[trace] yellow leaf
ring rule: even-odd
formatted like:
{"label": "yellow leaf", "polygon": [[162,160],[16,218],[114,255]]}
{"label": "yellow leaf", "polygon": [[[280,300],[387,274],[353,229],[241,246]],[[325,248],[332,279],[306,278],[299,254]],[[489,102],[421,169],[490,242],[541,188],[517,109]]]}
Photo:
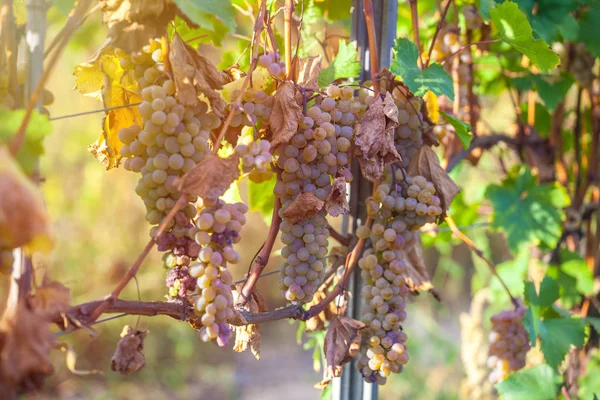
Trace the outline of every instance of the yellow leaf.
{"label": "yellow leaf", "polygon": [[[118,166],[121,160],[120,149],[123,144],[118,138],[119,130],[136,124],[141,125],[142,121],[136,106],[108,110],[103,121],[103,128],[102,133],[95,143],[88,146],[88,150],[104,165],[107,170]],[[122,68],[118,57],[109,54],[105,54],[99,57],[99,65],[104,81],[101,93],[104,106],[110,108],[139,103],[141,99],[137,93],[137,84],[127,76]]]}
{"label": "yellow leaf", "polygon": [[74,89],[80,90],[78,91],[84,95],[102,100],[102,94],[101,92],[105,82],[105,75],[101,67],[102,59],[106,60],[105,56],[114,56],[114,49],[107,47],[102,47],[91,59],[86,62],[80,64],[75,67],[73,74],[76,78]]}
{"label": "yellow leaf", "polygon": [[439,109],[437,96],[433,92],[429,91],[425,94],[424,99],[427,107],[429,118],[430,116],[431,121],[437,124],[439,120]]}

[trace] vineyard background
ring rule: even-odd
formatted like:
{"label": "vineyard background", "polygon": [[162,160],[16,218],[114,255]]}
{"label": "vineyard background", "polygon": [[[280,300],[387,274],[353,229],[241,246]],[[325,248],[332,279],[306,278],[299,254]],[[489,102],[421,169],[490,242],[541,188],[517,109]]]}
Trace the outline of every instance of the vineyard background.
{"label": "vineyard background", "polygon": [[[127,316],[94,326],[100,336],[91,339],[84,329],[62,337],[78,354],[77,368],[81,370],[103,370],[103,374],[74,376],[65,365],[63,352],[52,352],[56,372],[47,379],[44,389],[30,398],[47,399],[119,399],[143,397],[150,399],[196,398],[225,399],[313,399],[321,395],[313,386],[321,374],[312,370],[321,362],[319,352],[304,345],[309,338],[297,339],[298,322],[277,321],[263,326],[263,343],[260,363],[248,352],[235,354],[230,347],[218,348],[210,343],[202,343],[189,325],[168,319]],[[39,278],[47,271],[72,290],[72,305],[100,298],[111,291],[147,242],[148,230],[143,204],[133,191],[137,177],[120,168],[107,171],[84,149],[98,137],[100,113],[52,120],[53,133],[44,140],[45,153],[39,166],[45,179],[41,187],[58,239],[50,257],[36,259]],[[380,390],[380,399],[459,399],[464,373],[461,351],[468,351],[469,340],[461,336],[461,321],[471,309],[472,293],[487,287],[489,304],[483,319],[488,329],[490,315],[511,306],[510,300],[484,263],[443,224],[440,230],[420,234],[425,246],[424,257],[434,284],[443,299],[439,303],[426,292],[412,299],[405,328],[410,333],[409,340],[411,360],[402,374],[394,375]],[[503,234],[492,232],[489,225],[493,210],[484,194],[488,185],[501,183],[505,175],[497,156],[501,151],[505,165],[520,164],[518,157],[501,144],[495,153],[485,152],[476,167],[461,162],[450,174],[463,190],[454,201],[451,210],[456,223],[496,265],[512,292],[522,297],[524,276],[541,281],[547,266],[528,249],[516,254],[511,253]],[[51,119],[98,109],[100,103],[73,91],[73,67],[91,56],[103,43],[108,32],[95,12],[73,36],[47,86],[57,99],[49,108]],[[143,346],[148,365],[134,376],[122,376],[110,370],[110,362],[118,336],[125,323],[150,332]],[[136,279],[119,297],[126,299],[157,300],[157,293],[164,293],[164,272],[159,252],[153,251],[147,258]],[[242,279],[269,227],[259,212],[250,212],[242,233],[241,262],[231,268],[235,280]],[[481,96],[481,120],[498,132],[512,129],[516,115],[508,93],[498,96]],[[248,17],[238,14],[238,37],[226,37],[220,53],[207,44],[200,44],[200,52],[221,67],[227,66],[253,28]],[[326,31],[328,38],[322,45],[335,47],[339,39],[349,38],[349,14],[331,22]],[[277,275],[262,278],[257,286],[273,308],[286,305],[276,285]],[[581,383],[584,393],[600,392],[600,358],[591,365]],[[48,13],[48,36],[52,37],[65,24],[66,16],[53,6]],[[409,8],[403,3],[399,10],[397,37],[411,37]],[[317,8],[313,0],[307,0],[304,23],[317,33],[325,28],[318,23],[325,17],[315,13],[311,24],[310,7]],[[239,193],[227,192],[232,199],[248,200],[246,181],[239,184]],[[266,272],[277,270],[282,259],[277,255],[270,258]],[[437,7],[434,0],[420,0],[423,11]],[[0,279],[0,294],[8,291],[8,279]],[[306,52],[319,55],[323,49],[316,44]],[[424,26],[435,27],[434,20],[424,19]],[[574,86],[567,97],[573,102],[576,90]],[[535,348],[529,356],[542,358]],[[339,227],[342,219],[337,217],[332,226]],[[283,246],[278,240],[275,246],[276,252]]]}

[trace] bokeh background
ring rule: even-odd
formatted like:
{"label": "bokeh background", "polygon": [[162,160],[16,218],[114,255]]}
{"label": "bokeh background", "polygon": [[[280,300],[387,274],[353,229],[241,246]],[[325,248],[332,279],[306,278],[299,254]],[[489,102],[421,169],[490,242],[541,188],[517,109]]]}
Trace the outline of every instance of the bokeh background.
{"label": "bokeh background", "polygon": [[[321,393],[312,387],[320,378],[318,353],[304,344],[316,337],[297,337],[298,322],[280,321],[264,325],[261,359],[257,362],[250,353],[234,353],[230,346],[222,349],[211,343],[203,343],[187,324],[164,317],[140,318],[129,316],[93,326],[99,336],[93,337],[83,330],[60,337],[78,353],[77,368],[81,370],[100,370],[103,374],[75,375],[67,369],[63,353],[55,351],[55,374],[49,378],[44,391],[27,397],[45,399],[281,399],[319,399]],[[45,141],[46,152],[41,161],[42,187],[57,238],[56,247],[50,257],[36,260],[36,272],[39,280],[46,274],[71,288],[74,304],[100,298],[110,292],[148,240],[148,231],[143,203],[134,192],[137,176],[120,168],[108,171],[85,150],[99,136],[102,113],[54,120],[52,133]],[[471,293],[491,283],[487,267],[472,256],[467,248],[451,238],[442,226],[442,231],[423,233],[426,261],[442,299],[440,303],[427,293],[414,298],[408,310],[408,322],[405,329],[409,336],[410,362],[402,374],[392,377],[380,393],[380,399],[458,399],[464,371],[461,355],[460,314],[470,311]],[[457,222],[496,263],[505,262],[527,269],[528,259],[511,260],[502,237],[489,231],[487,224],[490,211],[483,199],[482,182],[499,182],[502,175],[501,167],[495,159],[484,156],[477,169],[460,166],[452,174],[464,189],[451,210]],[[56,100],[49,108],[52,118],[101,108],[101,103],[73,91],[72,68],[88,59],[104,42],[106,34],[99,15],[92,15],[69,44],[49,83]],[[146,368],[133,375],[123,376],[110,370],[110,361],[124,324],[150,331],[145,343]],[[165,273],[158,253],[155,249],[145,261],[137,277],[122,294],[123,299],[162,300],[165,294]],[[241,279],[266,236],[268,227],[259,213],[251,211],[239,247],[243,262],[231,268],[235,278]],[[514,120],[508,100],[501,97],[492,102],[482,97],[485,113],[481,118],[500,132]],[[200,46],[214,62],[226,66],[231,54],[244,45],[243,39],[227,37],[222,47],[225,56],[205,45]],[[261,279],[258,286],[273,308],[283,305],[274,275]],[[327,27],[317,25],[310,27],[319,35],[326,32],[336,44],[340,38],[349,37],[349,20]],[[49,38],[64,24],[65,17],[53,8],[49,15]],[[497,309],[508,303],[503,292],[492,282],[490,297]],[[407,35],[410,22],[407,10],[401,10],[398,25],[399,35]],[[271,259],[266,271],[276,270],[281,260],[276,254]],[[248,19],[239,21],[248,36],[252,25]],[[246,185],[240,184],[240,198],[247,200]],[[6,289],[6,279],[2,279],[2,292]],[[320,53],[318,46],[309,51]]]}

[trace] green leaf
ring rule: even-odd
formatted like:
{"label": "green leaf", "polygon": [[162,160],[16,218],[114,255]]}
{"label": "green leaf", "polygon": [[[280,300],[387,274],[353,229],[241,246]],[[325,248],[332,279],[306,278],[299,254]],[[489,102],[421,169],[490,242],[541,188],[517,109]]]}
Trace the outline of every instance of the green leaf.
{"label": "green leaf", "polygon": [[541,349],[548,364],[553,367],[558,367],[572,346],[580,348],[584,345],[585,333],[584,335],[585,323],[581,318],[555,318],[553,319],[546,319],[541,322],[540,332],[541,344]]}
{"label": "green leaf", "polygon": [[559,76],[549,75],[542,75],[530,74],[526,76],[513,79],[513,82],[516,88],[522,91],[531,90],[537,91],[546,108],[550,111],[552,111],[556,108],[558,104],[562,102],[567,93],[574,83],[573,77],[567,73],[563,73]]}
{"label": "green leaf", "polygon": [[218,22],[222,23],[227,31],[234,31],[236,27],[235,12],[230,0],[173,0],[180,10],[193,22],[199,26],[211,32],[217,32]]}
{"label": "green leaf", "polygon": [[439,113],[454,127],[456,133],[464,148],[468,149],[473,138],[469,133],[472,129],[471,125],[448,114],[440,110],[439,109]]}
{"label": "green leaf", "polygon": [[486,192],[486,196],[491,202],[494,208],[492,216],[492,227],[506,233],[509,246],[513,251],[517,251],[523,246],[533,243],[543,243],[549,246],[554,246],[562,231],[561,223],[565,217],[562,208],[569,204],[569,197],[564,188],[554,183],[538,184],[535,178],[528,169],[522,168],[520,173],[516,176],[512,175],[503,181],[502,185],[490,185]]}
{"label": "green leaf", "polygon": [[588,295],[593,293],[594,278],[592,273],[589,269],[586,262],[578,253],[564,251],[559,255],[562,262],[559,266],[553,265],[549,266],[546,274],[558,281],[561,291],[560,299],[563,306],[568,309],[574,306],[580,302],[582,295]]}
{"label": "green leaf", "polygon": [[600,36],[598,33],[598,26],[600,19],[600,2],[596,1],[588,11],[583,13],[580,18],[580,26],[579,39],[585,44],[587,49],[596,57],[600,57]]}
{"label": "green leaf", "polygon": [[320,72],[318,80],[319,86],[323,87],[327,86],[337,79],[358,77],[361,69],[360,64],[357,60],[358,54],[356,44],[355,42],[348,43],[340,39],[338,52],[332,63]]}
{"label": "green leaf", "polygon": [[558,32],[564,33],[565,39],[570,40],[577,37],[578,27],[577,22],[570,13],[578,6],[574,0],[543,0],[543,4],[539,4],[534,15],[533,11],[536,5],[533,0],[515,0],[519,7],[527,16],[534,31],[543,39],[548,42],[558,39]]}
{"label": "green leaf", "polygon": [[555,68],[560,62],[558,55],[550,49],[547,43],[543,40],[533,38],[533,31],[526,17],[516,4],[510,1],[506,1],[491,10],[491,18],[500,35],[503,40],[514,48],[528,57],[540,70],[545,71]]}
{"label": "green leaf", "polygon": [[66,16],[70,13],[73,8],[74,4],[74,0],[54,0],[53,2],[55,7],[57,8],[59,12]]}
{"label": "green leaf", "polygon": [[496,390],[507,400],[529,400],[533,399],[540,400],[555,400],[558,388],[558,384],[560,377],[556,375],[552,368],[544,363],[533,368],[517,371],[501,382],[495,385]]}
{"label": "green leaf", "polygon": [[423,70],[419,69],[417,62],[419,55],[419,51],[415,44],[405,38],[401,38],[395,40],[394,49],[394,56],[390,69],[393,73],[402,77],[403,81],[415,95],[422,96],[428,91],[432,91],[436,96],[445,95],[454,100],[454,93],[452,79],[440,64],[434,63]]}
{"label": "green leaf", "polygon": [[[38,158],[44,153],[43,138],[51,132],[51,126],[47,116],[41,115],[35,110],[27,126],[23,144],[16,155],[16,159],[23,170],[27,174],[33,173],[36,167]],[[3,121],[0,125],[0,143],[8,144],[17,131],[25,115],[25,110],[18,110],[14,111],[5,109],[0,109],[0,121]]]}
{"label": "green leaf", "polygon": [[275,174],[270,180],[259,184],[251,181],[248,182],[249,207],[251,211],[259,211],[265,221],[269,225],[271,222],[271,218],[274,206],[274,202],[275,200],[273,192],[276,181]]}

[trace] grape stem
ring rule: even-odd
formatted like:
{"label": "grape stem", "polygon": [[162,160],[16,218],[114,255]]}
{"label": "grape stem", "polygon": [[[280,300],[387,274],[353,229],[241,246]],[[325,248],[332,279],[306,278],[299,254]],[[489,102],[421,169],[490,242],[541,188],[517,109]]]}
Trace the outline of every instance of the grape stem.
{"label": "grape stem", "polygon": [[91,0],[81,0],[72,12],[73,18],[69,18],[62,29],[63,33],[57,48],[52,54],[43,71],[28,102],[24,117],[15,135],[9,144],[9,148],[12,155],[16,155],[23,144],[28,124],[32,116],[39,98],[44,88],[46,82],[54,68],[72,35],[80,25],[80,22],[87,16],[86,11],[91,4]]}
{"label": "grape stem", "polygon": [[259,254],[256,258],[254,264],[250,273],[240,292],[240,298],[244,300],[240,304],[241,308],[245,306],[249,300],[254,287],[256,283],[261,275],[269,260],[273,247],[278,235],[281,222],[281,218],[279,215],[279,211],[281,208],[281,200],[276,198],[273,211],[271,225],[266,239]]}
{"label": "grape stem", "polygon": [[380,84],[379,79],[376,79],[379,72],[378,45],[377,44],[374,17],[373,6],[372,0],[364,0],[363,9],[365,16],[369,44],[370,56],[370,73],[373,86],[376,92],[380,92]]}
{"label": "grape stem", "polygon": [[290,76],[292,76],[292,60],[291,39],[291,35],[292,25],[291,27],[292,14],[294,10],[294,0],[286,0],[285,4],[284,13],[284,29],[285,61],[286,65],[287,79],[290,79]]}
{"label": "grape stem", "polygon": [[440,17],[440,21],[439,21],[433,36],[432,41],[429,48],[427,60],[425,62],[424,68],[427,68],[431,60],[431,56],[434,48],[435,43],[439,33],[443,27],[445,23],[446,16],[448,12],[450,6],[453,0],[448,0],[444,9]]}
{"label": "grape stem", "polygon": [[459,229],[454,221],[450,215],[447,215],[445,219],[449,226],[452,233],[462,241],[481,259],[487,264],[490,269],[492,273],[499,281],[510,298],[515,307],[519,307],[521,305],[518,301],[511,293],[507,285],[499,275],[495,266],[493,262],[484,255],[483,251],[478,248],[473,241],[462,232]]}
{"label": "grape stem", "polygon": [[148,242],[133,264],[112,292],[101,301],[96,308],[91,312],[89,321],[93,322],[104,312],[109,305],[117,300],[120,293],[137,273],[142,263],[155,244],[157,238],[164,233],[168,225],[174,218],[176,214],[188,201],[187,196],[183,193],[174,206],[163,220],[155,234]]}

